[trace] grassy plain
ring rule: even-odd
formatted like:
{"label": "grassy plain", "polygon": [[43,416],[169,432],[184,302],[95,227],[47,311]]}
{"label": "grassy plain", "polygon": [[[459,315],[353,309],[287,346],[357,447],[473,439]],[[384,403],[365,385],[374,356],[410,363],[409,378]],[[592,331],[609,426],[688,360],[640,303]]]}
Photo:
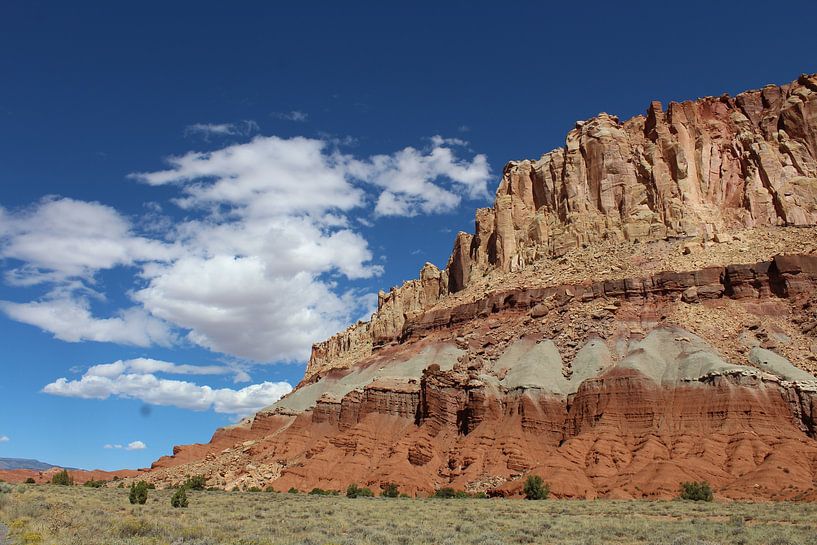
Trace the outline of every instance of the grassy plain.
{"label": "grassy plain", "polygon": [[171,491],[150,491],[146,505],[130,505],[126,489],[20,485],[0,496],[0,521],[10,529],[11,542],[20,545],[219,545],[224,544],[247,545],[403,545],[598,544],[644,544],[689,545],[718,544],[751,545],[817,545],[817,504],[770,503],[613,501],[452,499],[422,499],[348,498],[341,496],[316,496],[259,492],[189,492],[190,506],[184,510],[170,507]]}

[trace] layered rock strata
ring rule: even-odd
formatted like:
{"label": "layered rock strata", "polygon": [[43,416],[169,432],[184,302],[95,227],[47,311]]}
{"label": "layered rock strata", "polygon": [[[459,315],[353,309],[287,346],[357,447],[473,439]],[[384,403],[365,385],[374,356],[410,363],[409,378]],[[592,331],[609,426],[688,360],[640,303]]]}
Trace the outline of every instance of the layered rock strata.
{"label": "layered rock strata", "polygon": [[348,366],[371,353],[373,348],[400,339],[407,321],[493,273],[516,272],[579,247],[610,240],[637,242],[692,237],[711,243],[721,233],[768,226],[812,226],[817,224],[817,75],[805,75],[790,84],[741,93],[735,97],[724,96],[670,104],[665,111],[660,102],[651,103],[646,114],[622,122],[607,113],[577,124],[568,134],[565,146],[543,155],[539,160],[514,161],[505,166],[493,207],[477,210],[474,234],[458,233],[445,270],[426,263],[418,278],[379,296],[378,309],[369,322],[358,324],[314,347],[306,374],[307,378],[328,368]]}
{"label": "layered rock strata", "polygon": [[204,474],[210,486],[343,489],[351,483],[372,487],[395,481],[404,492],[424,496],[445,485],[500,496],[519,495],[526,475],[539,474],[563,497],[674,497],[681,481],[708,480],[721,498],[817,499],[817,165],[817,76],[803,76],[796,82],[745,93],[662,106],[653,102],[645,114],[622,123],[607,113],[577,125],[568,135],[566,145],[535,160],[507,164],[492,208],[477,210],[474,234],[459,233],[445,269],[426,263],[418,278],[379,296],[377,313],[314,347],[304,380],[285,398],[238,425],[217,431],[209,444],[175,447],[173,455],[158,460],[145,478],[163,486],[175,486],[190,474]]}
{"label": "layered rock strata", "polygon": [[[492,296],[463,315],[463,322],[430,320],[430,328],[347,369],[338,369],[299,389],[267,411],[240,426],[217,431],[211,444],[177,448],[173,456],[157,461],[148,477],[161,485],[174,485],[187,474],[204,473],[212,486],[341,489],[353,481],[375,487],[395,480],[406,493],[424,495],[444,485],[497,495],[519,495],[524,475],[541,474],[560,497],[671,497],[682,480],[707,479],[721,495],[736,498],[802,499],[812,497],[817,479],[817,379],[800,367],[816,366],[817,351],[794,365],[769,338],[776,336],[800,344],[812,337],[793,338],[803,306],[809,306],[817,284],[817,255],[780,256],[768,262],[728,267],[626,281],[618,285],[588,284],[570,294],[571,288]],[[705,310],[720,305],[733,314],[737,305],[763,320],[766,325],[747,324],[742,333],[740,361],[728,361],[706,340],[662,317],[677,307]],[[554,328],[566,328],[565,317],[570,317],[570,325],[593,323],[570,335],[568,346],[553,336]]]}

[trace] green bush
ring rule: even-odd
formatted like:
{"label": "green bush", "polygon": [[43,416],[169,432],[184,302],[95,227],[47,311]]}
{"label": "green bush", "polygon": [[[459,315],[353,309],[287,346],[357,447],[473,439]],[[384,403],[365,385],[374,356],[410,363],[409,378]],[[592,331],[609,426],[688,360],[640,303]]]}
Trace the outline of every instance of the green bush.
{"label": "green bush", "polygon": [[246,491],[251,492],[261,492],[261,488],[256,486],[252,486]]}
{"label": "green bush", "polygon": [[25,484],[36,484],[36,481],[31,477],[30,477],[25,480]]}
{"label": "green bush", "polygon": [[54,475],[51,480],[51,484],[57,485],[68,486],[73,485],[73,478],[69,474],[67,470],[62,470]]}
{"label": "green bush", "polygon": [[354,484],[350,484],[347,488],[346,492],[346,496],[350,498],[365,497],[373,497],[374,495],[371,489],[365,487],[361,488]]}
{"label": "green bush", "polygon": [[205,490],[206,484],[206,477],[202,475],[195,476],[189,477],[182,486],[190,490]]}
{"label": "green bush", "polygon": [[680,493],[680,499],[695,501],[705,501],[709,502],[713,500],[713,492],[708,482],[704,481],[699,482],[685,482],[681,484]]}
{"label": "green bush", "polygon": [[398,486],[394,483],[386,483],[381,485],[381,496],[389,498],[396,498],[400,496]]}
{"label": "green bush", "polygon": [[433,498],[444,499],[464,499],[469,497],[468,493],[464,491],[454,489],[450,487],[444,487],[435,491]]}
{"label": "green bush", "polygon": [[325,490],[321,488],[317,487],[315,487],[307,494],[314,495],[334,495],[338,493],[335,491],[329,490]]}
{"label": "green bush", "polygon": [[543,500],[548,498],[550,491],[549,486],[545,484],[540,476],[536,475],[527,476],[524,487],[525,498],[529,500]]}
{"label": "green bush", "polygon": [[173,508],[185,508],[189,506],[188,498],[186,492],[186,487],[180,487],[173,495],[171,498],[171,504]]}
{"label": "green bush", "polygon": [[298,488],[292,487],[288,490],[288,493],[293,494],[298,494],[299,492]]}
{"label": "green bush", "polygon": [[144,481],[140,481],[131,485],[129,495],[129,500],[131,504],[138,504],[143,505],[146,503],[148,495],[148,484]]}
{"label": "green bush", "polygon": [[83,485],[84,487],[95,488],[101,488],[107,482],[103,480],[88,480],[90,481],[86,481]]}

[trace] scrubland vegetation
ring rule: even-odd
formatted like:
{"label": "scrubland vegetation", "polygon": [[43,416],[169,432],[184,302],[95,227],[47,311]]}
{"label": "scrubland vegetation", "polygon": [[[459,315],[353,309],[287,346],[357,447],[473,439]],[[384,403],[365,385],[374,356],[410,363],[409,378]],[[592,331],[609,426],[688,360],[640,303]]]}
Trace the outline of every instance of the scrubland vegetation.
{"label": "scrubland vegetation", "polygon": [[170,503],[177,490],[150,490],[145,505],[129,503],[130,489],[43,485],[4,485],[0,497],[0,521],[9,529],[12,542],[19,545],[222,545],[403,545],[426,544],[453,545],[570,544],[592,545],[615,544],[697,545],[714,544],[747,545],[817,545],[817,504],[668,501],[589,501],[555,500],[536,501],[463,498],[454,500],[371,497],[356,494],[354,499],[339,495],[207,491],[183,487],[189,507],[175,510]]}

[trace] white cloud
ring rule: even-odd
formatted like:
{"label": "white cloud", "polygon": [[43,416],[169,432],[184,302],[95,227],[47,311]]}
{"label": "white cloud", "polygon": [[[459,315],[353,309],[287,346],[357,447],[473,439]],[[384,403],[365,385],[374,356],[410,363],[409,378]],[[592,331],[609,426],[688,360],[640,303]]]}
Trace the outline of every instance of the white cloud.
{"label": "white cloud", "polygon": [[187,375],[222,375],[237,372],[234,368],[227,366],[177,364],[165,361],[148,358],[136,358],[127,360],[118,360],[112,363],[95,365],[88,368],[85,375],[112,378],[117,377],[127,372],[137,374],[150,374],[159,372],[168,374]]}
{"label": "white cloud", "polygon": [[210,123],[196,123],[187,126],[184,132],[185,136],[201,136],[206,142],[212,136],[247,136],[259,130],[258,124],[252,120],[245,120],[239,123],[222,123],[218,124]]}
{"label": "white cloud", "polygon": [[130,442],[128,445],[116,444],[106,444],[102,447],[105,449],[122,449],[130,451],[137,450],[143,450],[147,448],[147,445],[143,442],[138,440]]}
{"label": "white cloud", "polygon": [[332,154],[326,152],[326,142],[300,137],[285,139],[271,136],[255,138],[247,143],[233,145],[210,153],[194,152],[168,159],[171,168],[163,171],[132,174],[134,178],[152,185],[179,184],[187,196],[178,202],[184,208],[210,207],[221,204],[239,208],[249,217],[269,217],[305,214],[319,215],[330,209],[346,211],[364,204],[364,191],[354,186],[345,176],[345,171]]}
{"label": "white cloud", "polygon": [[[356,229],[374,217],[444,212],[457,207],[463,198],[486,198],[490,168],[483,154],[462,160],[453,150],[463,153],[464,141],[434,136],[428,149],[405,148],[393,154],[361,157],[340,153],[327,139],[258,137],[209,152],[192,152],[169,158],[166,170],[133,174],[132,178],[153,186],[175,186],[179,197],[170,202],[184,209],[184,219],[172,218],[161,203],[148,203],[144,216],[133,221],[106,205],[51,197],[23,211],[0,210],[0,256],[6,260],[6,282],[30,287],[47,286],[49,290],[40,298],[25,302],[0,301],[0,310],[12,319],[37,326],[68,342],[91,340],[143,346],[169,345],[183,339],[213,351],[260,362],[306,360],[313,342],[323,340],[368,311],[371,298],[346,286],[345,281],[381,275],[383,266],[375,264],[368,242]],[[84,395],[98,386],[109,395],[146,396],[123,386],[127,381],[144,383],[169,368],[157,368],[142,372],[132,364],[114,379],[87,373],[80,381],[54,383],[55,393],[73,391]],[[201,393],[213,408],[235,407],[239,398],[255,399],[278,391],[271,387],[207,392],[188,382],[162,380],[156,384],[170,389],[161,398],[174,405],[172,393],[188,387]],[[126,307],[102,316],[91,303],[94,299],[107,300],[98,273],[114,269],[126,270],[132,277]],[[226,134],[237,129],[229,124],[197,124],[193,131]],[[246,373],[235,371],[236,380],[248,380]]]}
{"label": "white cloud", "polygon": [[174,255],[174,247],[164,242],[135,235],[128,220],[111,207],[99,203],[81,201],[65,198],[46,197],[33,206],[16,212],[3,211],[0,215],[0,257],[20,261],[25,265],[6,271],[6,280],[14,285],[33,285],[46,280],[62,280],[70,278],[89,278],[98,270],[150,261],[170,260]]}
{"label": "white cloud", "polygon": [[114,363],[94,366],[78,380],[71,380],[60,378],[44,387],[42,392],[54,395],[87,399],[106,399],[112,396],[124,398],[138,399],[148,404],[172,406],[199,411],[211,409],[219,413],[235,414],[240,416],[253,413],[273,403],[292,390],[291,385],[285,382],[253,384],[238,390],[227,388],[216,389],[206,385],[199,385],[192,382],[160,378],[150,373],[128,372],[134,369],[123,361]]}
{"label": "white cloud", "polygon": [[154,344],[164,346],[171,345],[176,335],[171,331],[169,324],[152,316],[142,308],[135,307],[119,310],[116,316],[108,318],[99,318],[92,316],[88,300],[83,298],[71,298],[65,297],[25,303],[0,301],[0,310],[13,320],[36,326],[53,334],[55,338],[69,342],[77,342],[85,340],[116,343],[146,347]]}
{"label": "white cloud", "polygon": [[7,442],[11,441],[9,437],[4,435],[0,435],[0,443]]}
{"label": "white cloud", "polygon": [[433,146],[428,153],[408,147],[392,155],[376,155],[365,161],[351,159],[348,164],[349,172],[357,178],[382,189],[375,206],[375,214],[381,216],[412,216],[421,213],[429,214],[450,211],[460,204],[463,194],[472,199],[488,199],[487,185],[491,172],[485,155],[477,154],[469,161],[459,160],[451,150],[450,145],[460,146],[468,143],[458,139],[445,139],[439,136],[431,138]]}
{"label": "white cloud", "polygon": [[430,138],[432,143],[435,147],[448,146],[454,146],[467,147],[469,144],[469,142],[465,140],[457,138],[445,138],[439,135],[435,135]]}
{"label": "white cloud", "polygon": [[304,112],[296,110],[293,110],[288,112],[272,112],[270,115],[275,118],[289,121],[300,122],[305,122],[308,118],[308,114]]}
{"label": "white cloud", "polygon": [[133,441],[128,444],[125,448],[125,450],[133,451],[134,450],[143,450],[147,448],[146,444],[144,442],[137,440],[138,441]]}
{"label": "white cloud", "polygon": [[313,342],[332,335],[350,320],[350,312],[358,306],[350,295],[339,295],[333,292],[330,285],[305,272],[274,275],[269,264],[259,257],[236,258],[221,255],[210,259],[191,258],[182,260],[153,279],[149,286],[134,295],[155,315],[191,331],[188,338],[195,343],[213,350],[258,361],[306,359]]}

